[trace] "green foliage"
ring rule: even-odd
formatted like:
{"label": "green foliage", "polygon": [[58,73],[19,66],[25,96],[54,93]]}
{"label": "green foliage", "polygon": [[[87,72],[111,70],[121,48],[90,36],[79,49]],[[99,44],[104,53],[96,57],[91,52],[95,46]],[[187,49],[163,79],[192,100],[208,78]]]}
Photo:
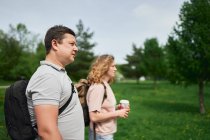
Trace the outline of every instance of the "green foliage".
{"label": "green foliage", "polygon": [[174,69],[174,71],[168,71],[173,73],[177,72],[179,74],[175,75],[173,74],[171,79],[176,79],[173,77],[178,77],[176,81],[184,81],[188,83],[197,83],[199,88],[200,113],[205,113],[204,102],[204,82],[209,81],[210,75],[210,36],[209,38],[210,30],[210,4],[209,0],[191,0],[184,3],[181,9],[179,17],[180,17],[180,21],[174,29],[175,34],[169,37],[168,42],[166,48],[169,58],[169,70]]}
{"label": "green foliage", "polygon": [[39,62],[38,62],[36,57],[34,53],[28,52],[23,52],[18,63],[16,64],[15,68],[11,70],[12,75],[14,76],[13,79],[16,79],[22,77],[29,79],[35,71],[38,66],[39,66]]}
{"label": "green foliage", "polygon": [[[24,77],[29,79],[39,65],[39,61],[44,60],[45,58],[45,48],[43,42],[37,42],[38,36],[31,33],[24,24],[20,23],[15,26],[11,25],[8,33],[7,34],[0,30],[0,70],[1,68],[0,74],[0,78],[6,80],[15,80],[20,77]],[[75,62],[66,68],[70,75],[73,80],[77,80],[81,78],[86,78],[91,63],[95,57],[92,49],[96,44],[90,41],[95,33],[89,32],[89,28],[84,30],[84,26],[81,20],[80,20],[77,26],[78,31],[77,34],[77,43],[79,50],[77,57]]]}
{"label": "green foliage", "polygon": [[160,47],[156,38],[150,38],[152,39],[147,39],[144,43],[144,48],[139,47],[138,49],[134,43],[133,46],[133,52],[131,55],[127,55],[126,58],[127,64],[120,65],[120,68],[123,74],[128,78],[135,78],[138,80],[142,76],[146,76],[150,77],[154,79],[154,83],[156,83],[156,79],[157,80],[164,77],[165,73],[165,63],[163,49]]}
{"label": "green foliage", "polygon": [[146,72],[144,67],[143,58],[143,49],[139,47],[138,49],[134,43],[133,45],[133,53],[130,55],[126,55],[126,58],[127,64],[120,65],[121,72],[127,77],[132,78],[136,78],[138,81],[139,77],[146,75]]}
{"label": "green foliage", "polygon": [[96,43],[91,43],[90,39],[91,40],[94,34],[93,32],[89,32],[89,28],[85,29],[83,24],[81,20],[80,20],[78,24],[79,25],[76,25],[78,31],[77,32],[77,46],[79,50],[76,57],[74,62],[71,64],[66,67],[68,68],[66,68],[69,73],[69,74],[72,79],[77,81],[82,78],[86,78],[88,73],[89,68],[91,64],[91,63],[95,57],[92,49],[95,47]]}
{"label": "green foliage", "polygon": [[0,73],[0,77],[4,79],[11,79],[14,75],[13,76],[11,72],[14,68],[15,69],[17,63],[19,62],[21,54],[22,54],[22,48],[19,46],[21,46],[19,42],[13,38],[8,36],[7,34],[3,33],[3,31],[1,31],[0,34],[0,69],[1,69]]}
{"label": "green foliage", "polygon": [[38,45],[37,49],[36,50],[36,54],[35,54],[38,62],[44,60],[45,58],[46,52],[45,47],[43,43],[44,42],[40,42]]}
{"label": "green foliage", "polygon": [[150,76],[155,82],[158,78],[162,78],[165,74],[165,69],[164,58],[163,49],[159,46],[158,41],[156,38],[150,38],[152,39],[147,39],[144,43],[144,61],[145,67],[147,71],[149,77]]}
{"label": "green foliage", "polygon": [[32,33],[27,29],[26,25],[22,24],[24,23],[20,23],[18,24],[14,27],[13,25],[9,25],[10,29],[8,35],[9,36],[13,38],[18,41],[21,45],[20,47],[24,49],[24,51],[29,52],[34,52],[34,47],[36,47],[36,46],[38,35],[36,35]]}
{"label": "green foliage", "polygon": [[166,76],[168,80],[175,84],[177,83],[181,83],[179,82],[184,81],[184,79],[180,73],[179,73],[183,68],[178,65],[177,64],[177,63],[181,63],[182,61],[182,57],[177,57],[176,53],[177,54],[179,54],[183,56],[184,58],[185,56],[184,51],[178,46],[182,45],[176,40],[172,37],[169,37],[168,40],[167,44],[165,46],[166,54],[166,58],[165,56],[167,63],[166,61],[167,69],[167,76]]}
{"label": "green foliage", "polygon": [[36,43],[36,36],[29,32],[24,24],[19,24],[15,27],[14,28],[11,24],[10,27],[10,32],[7,34],[2,31],[0,33],[0,61],[1,59],[0,66],[1,71],[0,74],[0,78],[4,79],[5,80],[14,80],[20,77],[30,78],[30,77],[34,71],[37,66],[35,61],[33,48],[35,43]]}
{"label": "green foliage", "polygon": [[[205,81],[209,79],[210,77],[210,36],[209,38],[210,30],[210,4],[209,0],[192,0],[188,2],[185,2],[181,9],[179,17],[180,17],[180,22],[174,30],[175,32],[174,40],[178,43],[177,48],[176,50],[174,49],[170,49],[173,47],[169,47],[171,53],[172,53],[178,57],[180,58],[175,61],[175,62],[177,66],[181,67],[182,68],[177,68],[177,72],[181,74],[185,79],[186,81],[191,82],[198,83],[198,81]],[[169,39],[168,46],[170,46],[172,43],[171,39]]]}

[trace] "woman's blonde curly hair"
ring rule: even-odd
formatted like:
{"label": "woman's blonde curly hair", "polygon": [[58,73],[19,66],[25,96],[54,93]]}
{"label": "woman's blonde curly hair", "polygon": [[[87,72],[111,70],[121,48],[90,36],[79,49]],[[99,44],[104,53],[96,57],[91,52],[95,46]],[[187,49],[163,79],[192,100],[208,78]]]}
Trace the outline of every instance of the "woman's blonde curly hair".
{"label": "woman's blonde curly hair", "polygon": [[[114,57],[112,55],[104,54],[106,55],[102,55],[96,58],[92,64],[90,70],[90,71],[87,78],[88,82],[92,84],[95,83],[102,83],[102,77],[108,72],[109,68],[113,62],[114,61]],[[110,81],[108,81],[109,83],[113,81],[113,79],[110,79]]]}

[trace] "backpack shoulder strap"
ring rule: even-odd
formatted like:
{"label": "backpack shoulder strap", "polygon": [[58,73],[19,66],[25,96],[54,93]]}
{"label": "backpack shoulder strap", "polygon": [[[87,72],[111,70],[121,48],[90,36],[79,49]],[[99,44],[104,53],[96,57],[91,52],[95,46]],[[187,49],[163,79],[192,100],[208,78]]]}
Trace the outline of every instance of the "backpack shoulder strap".
{"label": "backpack shoulder strap", "polygon": [[[102,84],[104,87],[104,94],[102,103],[102,105],[104,101],[107,97],[107,92],[105,84],[102,82]],[[93,130],[94,136],[94,140],[96,140],[96,123],[93,123]]]}
{"label": "backpack shoulder strap", "polygon": [[59,110],[59,115],[64,111],[69,104],[71,100],[74,93],[76,93],[74,87],[73,83],[71,83],[72,91],[71,95],[68,100]]}
{"label": "backpack shoulder strap", "polygon": [[102,105],[104,101],[107,97],[107,92],[105,84],[102,82],[102,84],[104,87],[104,94],[102,103]]}

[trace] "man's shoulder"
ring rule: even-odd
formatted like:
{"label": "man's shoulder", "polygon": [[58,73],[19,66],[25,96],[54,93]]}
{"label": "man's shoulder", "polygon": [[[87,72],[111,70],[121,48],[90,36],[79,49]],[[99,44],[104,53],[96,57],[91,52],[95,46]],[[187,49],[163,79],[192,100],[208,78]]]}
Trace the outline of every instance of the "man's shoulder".
{"label": "man's shoulder", "polygon": [[62,77],[60,74],[62,73],[60,73],[52,68],[52,67],[44,65],[41,65],[41,67],[40,65],[31,77],[29,81],[29,85],[34,84],[40,81],[47,80],[49,81],[49,79],[55,81],[53,80],[59,81],[63,78]]}
{"label": "man's shoulder", "polygon": [[57,70],[50,66],[46,65],[42,65],[40,66],[39,66],[35,72],[32,77],[35,76],[40,76],[48,74],[51,75],[49,74],[54,75],[56,75],[54,76],[64,73]]}

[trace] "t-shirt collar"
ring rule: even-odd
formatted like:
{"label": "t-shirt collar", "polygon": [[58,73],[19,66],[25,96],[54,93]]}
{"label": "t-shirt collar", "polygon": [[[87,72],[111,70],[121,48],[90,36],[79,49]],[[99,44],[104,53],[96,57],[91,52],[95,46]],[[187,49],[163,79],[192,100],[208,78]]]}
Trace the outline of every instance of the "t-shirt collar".
{"label": "t-shirt collar", "polygon": [[52,63],[48,61],[44,60],[45,61],[40,61],[40,65],[46,65],[50,66],[59,71],[65,71],[65,68],[62,67]]}

